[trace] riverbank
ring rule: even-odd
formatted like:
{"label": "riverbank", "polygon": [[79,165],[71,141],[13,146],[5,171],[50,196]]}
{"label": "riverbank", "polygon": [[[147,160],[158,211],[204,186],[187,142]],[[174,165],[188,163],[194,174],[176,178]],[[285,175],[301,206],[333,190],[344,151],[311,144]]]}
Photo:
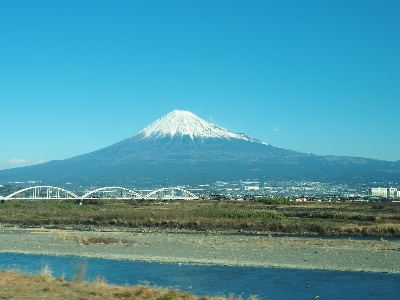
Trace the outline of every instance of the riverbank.
{"label": "riverbank", "polygon": [[[186,300],[197,300],[201,299],[206,300],[233,300],[237,299],[243,300],[243,298],[229,297],[230,298],[220,297],[198,297],[187,292],[183,292],[171,290],[164,288],[151,287],[138,285],[133,287],[125,286],[125,287],[110,285],[101,280],[101,279],[91,283],[85,282],[68,282],[61,278],[54,278],[45,274],[34,275],[26,274],[21,274],[16,271],[0,271],[0,298],[3,299],[63,299],[123,299],[127,300],[132,299],[138,300],[145,299],[163,299]],[[252,297],[248,299],[256,300],[258,297]]]}
{"label": "riverbank", "polygon": [[321,202],[311,202],[297,203],[278,198],[267,199],[256,201],[240,201],[178,200],[166,202],[155,201],[127,200],[108,199],[108,200],[91,199],[80,205],[74,201],[53,200],[41,201],[11,200],[0,204],[0,224],[8,224],[18,226],[50,226],[54,228],[80,227],[106,228],[112,226],[127,230],[133,230],[140,228],[170,230],[183,230],[205,232],[214,231],[218,232],[225,231],[231,232],[246,231],[275,233],[295,235],[350,236],[400,237],[400,203]]}
{"label": "riverbank", "polygon": [[333,270],[347,271],[400,273],[400,244],[399,240],[318,238],[258,235],[247,235],[218,232],[206,233],[194,232],[190,233],[154,231],[150,232],[126,231],[90,231],[59,229],[7,227],[0,227],[0,252],[91,257],[110,259],[132,260],[164,263],[207,264],[238,266]]}

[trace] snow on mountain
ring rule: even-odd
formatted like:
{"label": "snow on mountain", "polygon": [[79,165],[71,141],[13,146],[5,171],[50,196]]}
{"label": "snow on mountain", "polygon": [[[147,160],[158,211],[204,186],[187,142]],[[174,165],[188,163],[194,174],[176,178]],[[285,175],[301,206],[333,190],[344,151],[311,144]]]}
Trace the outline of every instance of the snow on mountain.
{"label": "snow on mountain", "polygon": [[140,137],[144,139],[156,138],[155,139],[168,137],[172,138],[177,137],[190,136],[191,139],[198,138],[202,139],[211,138],[236,139],[260,143],[267,145],[268,144],[245,134],[234,133],[219,126],[206,121],[200,118],[188,111],[174,110],[163,117],[157,120],[133,136],[131,137]]}

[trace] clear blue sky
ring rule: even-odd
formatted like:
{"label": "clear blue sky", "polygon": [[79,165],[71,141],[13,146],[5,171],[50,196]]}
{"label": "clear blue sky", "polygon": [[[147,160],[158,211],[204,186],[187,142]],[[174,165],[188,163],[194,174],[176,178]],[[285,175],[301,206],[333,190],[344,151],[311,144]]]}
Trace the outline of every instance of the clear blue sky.
{"label": "clear blue sky", "polygon": [[342,155],[400,161],[400,1],[296,1],[131,1],[55,1],[32,1],[2,0],[0,7],[0,169],[36,162],[67,158],[93,151],[123,140],[174,109],[189,110],[198,116],[235,132],[244,132],[278,147],[322,155]]}

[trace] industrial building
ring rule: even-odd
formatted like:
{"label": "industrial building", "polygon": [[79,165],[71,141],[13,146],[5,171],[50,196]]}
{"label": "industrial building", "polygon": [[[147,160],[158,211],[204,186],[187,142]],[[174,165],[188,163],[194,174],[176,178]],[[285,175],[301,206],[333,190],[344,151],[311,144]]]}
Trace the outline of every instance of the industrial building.
{"label": "industrial building", "polygon": [[397,188],[383,188],[377,187],[379,188],[369,188],[367,191],[367,195],[372,196],[388,198],[399,198],[400,196],[400,191],[397,190]]}

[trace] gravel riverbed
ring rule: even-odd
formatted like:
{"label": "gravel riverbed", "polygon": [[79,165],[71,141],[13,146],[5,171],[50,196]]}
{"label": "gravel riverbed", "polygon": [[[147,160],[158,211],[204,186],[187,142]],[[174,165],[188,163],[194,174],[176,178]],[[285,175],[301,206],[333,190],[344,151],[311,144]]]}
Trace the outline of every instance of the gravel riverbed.
{"label": "gravel riverbed", "polygon": [[[86,230],[4,227],[0,227],[0,252],[51,255],[58,255],[75,256],[171,263],[206,264],[237,266],[269,267],[307,269],[317,269],[351,271],[400,273],[400,240],[318,238],[314,237],[298,237],[259,235],[248,235],[236,233],[226,233],[216,232],[204,233],[174,232],[139,230],[122,231],[118,230]],[[106,238],[112,238],[114,243],[107,243]],[[105,243],[99,243],[103,238]]]}

